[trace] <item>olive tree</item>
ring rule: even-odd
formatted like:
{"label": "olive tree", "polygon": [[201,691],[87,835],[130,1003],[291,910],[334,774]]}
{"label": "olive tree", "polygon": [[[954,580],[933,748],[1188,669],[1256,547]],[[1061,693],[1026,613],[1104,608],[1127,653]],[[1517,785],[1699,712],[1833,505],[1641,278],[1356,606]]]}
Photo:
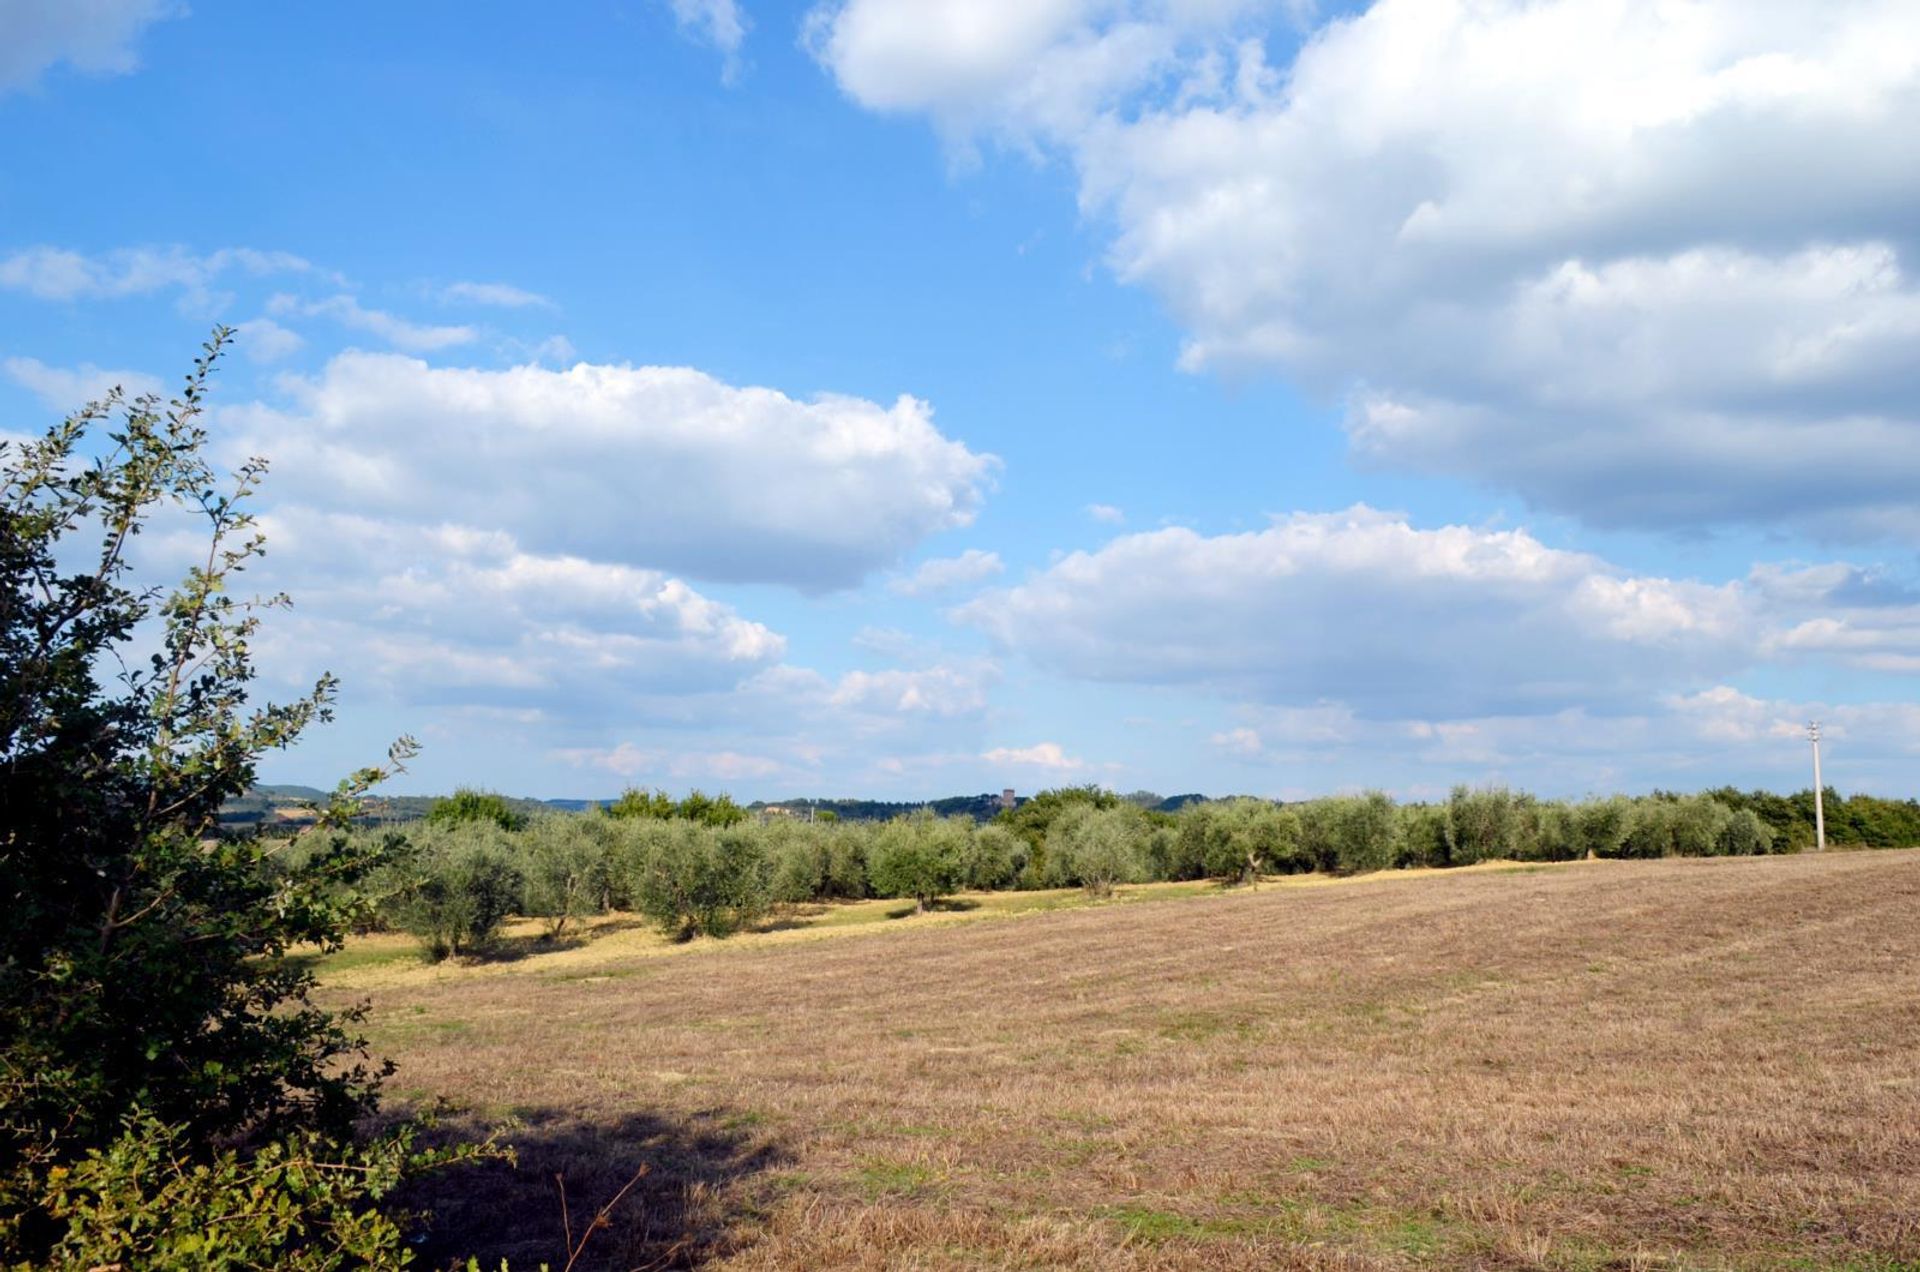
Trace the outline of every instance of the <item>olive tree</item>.
{"label": "olive tree", "polygon": [[912,897],[917,912],[923,912],[939,899],[965,886],[973,865],[973,822],[963,817],[941,819],[924,810],[889,821],[876,832],[869,848],[868,871],[873,890],[881,896]]}

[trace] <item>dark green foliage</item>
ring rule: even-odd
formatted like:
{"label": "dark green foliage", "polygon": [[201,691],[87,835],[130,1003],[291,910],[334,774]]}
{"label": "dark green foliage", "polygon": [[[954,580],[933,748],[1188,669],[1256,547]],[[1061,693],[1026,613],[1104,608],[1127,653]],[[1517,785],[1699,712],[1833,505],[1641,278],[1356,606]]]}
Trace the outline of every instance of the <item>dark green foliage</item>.
{"label": "dark green foliage", "polygon": [[[256,761],[330,715],[335,682],[324,676],[308,695],[284,706],[252,703],[250,646],[263,612],[281,599],[246,600],[231,587],[264,545],[246,505],[265,468],[251,460],[226,482],[205,463],[201,400],[227,332],[220,331],[175,401],[109,395],[33,441],[0,446],[0,913],[0,1252],[32,1262],[54,1261],[63,1230],[83,1247],[110,1213],[143,1204],[120,1188],[128,1154],[164,1152],[190,1170],[212,1162],[214,1145],[248,1134],[256,1142],[291,1136],[324,1152],[345,1145],[353,1120],[370,1107],[379,1075],[347,1028],[354,1020],[313,1006],[310,974],[281,956],[297,945],[336,948],[355,912],[354,891],[379,861],[379,842],[341,837],[319,848],[219,839],[215,823],[221,804],[253,787]],[[194,522],[206,533],[206,554],[170,592],[132,583],[127,547],[155,519]],[[367,769],[342,784],[318,819],[342,823],[386,769]]]}
{"label": "dark green foliage", "polygon": [[399,1268],[410,1258],[397,1217],[376,1208],[402,1181],[430,1169],[493,1154],[475,1147],[416,1151],[411,1128],[359,1147],[343,1147],[311,1131],[295,1132],[244,1153],[232,1148],[208,1154],[178,1127],[134,1114],[116,1137],[47,1178],[35,1203],[51,1229],[45,1260],[48,1265],[77,1268],[136,1268],[167,1272],[241,1272],[269,1268],[290,1272],[321,1272],[344,1267]]}
{"label": "dark green foliage", "polygon": [[604,810],[607,815],[619,819],[683,819],[718,827],[737,825],[747,820],[751,814],[728,795],[709,796],[696,788],[677,803],[666,792],[630,788]]}
{"label": "dark green foliage", "polygon": [[448,827],[471,823],[489,823],[507,831],[521,830],[526,824],[526,818],[512,809],[504,797],[496,793],[461,786],[449,797],[436,801],[427,814],[426,820],[431,826]]}

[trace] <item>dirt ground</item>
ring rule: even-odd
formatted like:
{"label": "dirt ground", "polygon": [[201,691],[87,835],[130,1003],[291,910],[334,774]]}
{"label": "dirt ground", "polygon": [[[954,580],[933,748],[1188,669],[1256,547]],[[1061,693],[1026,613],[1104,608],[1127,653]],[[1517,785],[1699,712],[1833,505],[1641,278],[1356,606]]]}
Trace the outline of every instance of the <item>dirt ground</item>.
{"label": "dirt ground", "polygon": [[486,1267],[567,1262],[558,1174],[576,1238],[595,1210],[645,1168],[575,1267],[1138,1268],[1920,1268],[1920,851],[1530,866],[1218,892],[1140,903],[850,927],[834,939],[737,938],[668,957],[531,953],[510,967],[434,970],[388,964],[357,982],[344,960],[327,1000],[371,999],[373,1043],[401,1065],[388,1091],[401,1102],[452,1101],[462,1128],[510,1123],[521,1164],[476,1166],[429,1182],[413,1197],[437,1216],[422,1249],[426,1267],[475,1252]]}

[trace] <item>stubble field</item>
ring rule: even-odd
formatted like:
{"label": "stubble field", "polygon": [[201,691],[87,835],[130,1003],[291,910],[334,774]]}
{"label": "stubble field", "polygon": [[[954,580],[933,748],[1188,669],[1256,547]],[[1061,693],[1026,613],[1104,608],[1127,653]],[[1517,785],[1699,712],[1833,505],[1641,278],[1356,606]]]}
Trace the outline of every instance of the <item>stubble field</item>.
{"label": "stubble field", "polygon": [[425,1262],[478,1252],[485,1266],[566,1262],[556,1175],[563,1176],[574,1227],[646,1167],[577,1266],[759,1268],[1447,1268],[1920,1268],[1920,851],[1752,859],[1578,863],[1311,883],[971,919],[959,915],[755,936],[664,951],[616,920],[581,948],[474,967],[435,970],[349,952],[326,970],[327,1001],[371,1000],[370,1036],[401,1067],[389,1091],[411,1101],[450,1100],[468,1127],[513,1120],[521,1164],[474,1167],[433,1181],[414,1199],[437,1214]]}

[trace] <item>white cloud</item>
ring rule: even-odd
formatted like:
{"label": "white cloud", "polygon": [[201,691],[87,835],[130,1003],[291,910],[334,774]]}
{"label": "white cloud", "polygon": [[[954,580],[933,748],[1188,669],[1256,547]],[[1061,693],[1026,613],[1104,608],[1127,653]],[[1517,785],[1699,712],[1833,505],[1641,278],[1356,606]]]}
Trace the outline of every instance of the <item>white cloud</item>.
{"label": "white cloud", "polygon": [[1905,702],[1834,703],[1761,698],[1721,683],[1690,692],[1664,695],[1628,712],[1600,712],[1575,706],[1545,715],[1482,715],[1450,720],[1364,718],[1335,703],[1303,708],[1244,708],[1246,724],[1214,734],[1212,743],[1223,769],[1220,781],[1261,782],[1261,775],[1286,779],[1291,798],[1370,786],[1388,788],[1407,798],[1442,798],[1454,783],[1504,783],[1556,798],[1665,789],[1694,790],[1731,783],[1790,790],[1811,785],[1805,726],[1809,719],[1822,720],[1827,779],[1844,790],[1908,796],[1914,756],[1920,755],[1920,706]]}
{"label": "white cloud", "polygon": [[1054,742],[1041,742],[1031,746],[1018,748],[998,747],[985,751],[980,758],[992,765],[1032,768],[1059,773],[1077,771],[1087,767],[1086,762],[1066,754],[1061,746]]}
{"label": "white cloud", "polygon": [[0,362],[0,369],[11,380],[32,392],[49,409],[64,415],[105,397],[115,387],[121,388],[130,400],[148,394],[163,395],[163,386],[157,378],[138,371],[105,370],[88,363],[71,369],[54,367],[32,358],[11,356]]}
{"label": "white cloud", "polygon": [[250,360],[259,363],[269,363],[281,361],[299,351],[306,343],[300,335],[269,318],[262,317],[237,324],[235,347]]}
{"label": "white cloud", "polygon": [[140,65],[135,44],[149,25],[184,12],[184,8],[170,0],[0,0],[0,92],[32,85],[48,69],[63,62],[82,72],[102,75],[130,73]]}
{"label": "white cloud", "polygon": [[296,315],[328,317],[348,327],[375,335],[401,350],[414,353],[432,352],[473,342],[480,333],[473,326],[416,324],[384,311],[365,308],[352,295],[341,293],[314,302],[285,294],[273,296],[268,304],[269,312],[279,316]]}
{"label": "white cloud", "polygon": [[998,667],[984,660],[974,660],[956,665],[940,665],[915,669],[858,670],[845,674],[834,687],[828,699],[834,707],[852,707],[875,712],[950,717],[977,715],[987,709],[989,688],[998,680]]}
{"label": "white cloud", "polygon": [[769,778],[793,771],[793,765],[781,759],[732,751],[687,752],[644,748],[625,741],[611,748],[564,748],[556,752],[557,757],[578,767],[603,770],[631,783],[665,783],[671,781],[714,779],[726,782]]}
{"label": "white cloud", "polygon": [[668,0],[676,21],[682,31],[721,52],[724,58],[724,78],[730,81],[738,74],[739,54],[750,25],[736,0]]}
{"label": "white cloud", "polygon": [[907,596],[923,596],[973,584],[1002,573],[1005,567],[997,553],[975,549],[968,549],[956,557],[931,559],[924,562],[909,576],[895,580],[888,586],[897,594]]}
{"label": "white cloud", "polygon": [[24,292],[39,299],[59,301],[120,298],[176,289],[196,304],[207,300],[212,284],[223,275],[237,271],[254,277],[309,273],[313,268],[309,262],[290,253],[231,247],[203,254],[177,246],[124,248],[94,255],[44,245],[21,249],[0,258],[0,289]]}
{"label": "white cloud", "polygon": [[1920,361],[1907,356],[1920,329],[1913,209],[1920,199],[1920,8],[1901,0],[1704,0],[1689,4],[1579,0],[1383,0],[1315,31],[1287,67],[1268,67],[1261,39],[1275,18],[1232,3],[1186,5],[1134,0],[851,0],[816,10],[811,47],[849,95],[873,109],[922,111],[947,132],[984,132],[1065,151],[1078,167],[1084,207],[1111,220],[1114,271],[1158,293],[1188,332],[1188,367],[1278,373],[1351,402],[1352,444],[1366,461],[1483,480],[1603,524],[1658,526],[1761,523],[1837,536],[1920,535],[1908,494],[1920,472]]}
{"label": "white cloud", "polygon": [[583,716],[618,712],[639,695],[732,688],[777,662],[785,650],[785,638],[662,572],[564,554],[527,552],[508,532],[449,523],[418,525],[284,505],[261,516],[272,552],[249,575],[255,585],[288,592],[300,602],[291,616],[275,620],[261,646],[274,666],[332,666],[403,701],[538,705]]}
{"label": "white cloud", "polygon": [[509,308],[543,307],[552,309],[555,305],[549,298],[508,284],[463,281],[450,284],[440,290],[440,297],[443,301]]}
{"label": "white cloud", "polygon": [[1527,533],[1452,526],[1422,531],[1400,517],[1359,506],[1337,514],[1293,514],[1262,531],[1207,537],[1183,527],[1119,537],[1096,552],[1074,552],[1019,586],[985,594],[954,613],[1050,671],[1086,679],[1160,685],[1197,685],[1236,699],[1295,705],[1333,699],[1374,715],[1447,717],[1496,711],[1545,712],[1576,704],[1643,695],[1749,663],[1759,642],[1754,601],[1743,587],[1631,575],[1591,556],[1549,548]]}
{"label": "white cloud", "polygon": [[1122,509],[1113,505],[1094,503],[1086,506],[1085,513],[1097,523],[1116,525],[1124,523],[1125,515]]}
{"label": "white cloud", "polygon": [[567,553],[721,580],[782,582],[813,591],[844,587],[892,563],[930,534],[970,524],[998,462],[940,434],[925,403],[903,396],[891,406],[829,394],[804,402],[767,388],[735,388],[693,369],[580,364],[562,372],[527,366],[500,371],[437,368],[396,355],[349,352],[334,358],[317,378],[290,382],[296,408],[233,411],[233,453],[275,457],[275,495],[387,519],[474,521],[508,530],[534,553]]}

